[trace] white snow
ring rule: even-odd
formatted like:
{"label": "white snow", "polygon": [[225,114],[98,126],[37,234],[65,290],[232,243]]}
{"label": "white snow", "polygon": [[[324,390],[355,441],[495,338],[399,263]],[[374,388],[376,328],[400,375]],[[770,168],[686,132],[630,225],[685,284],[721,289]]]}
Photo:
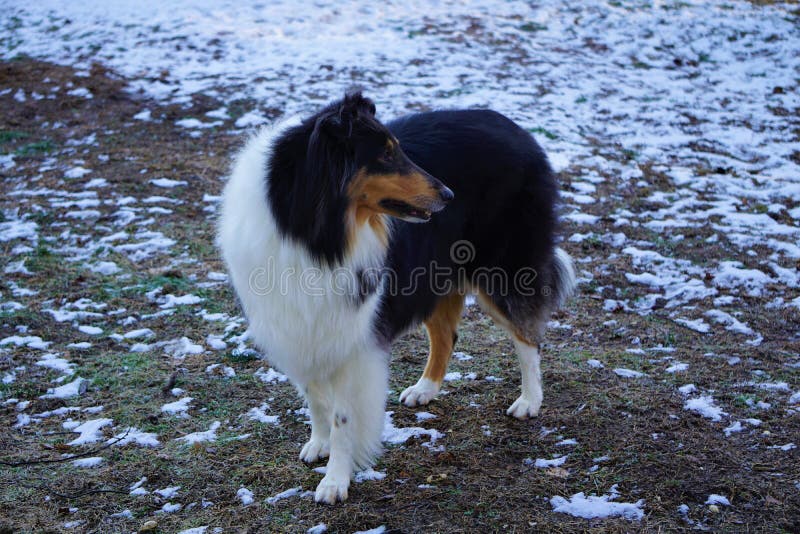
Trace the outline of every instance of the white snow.
{"label": "white snow", "polygon": [[164,297],[163,303],[159,306],[162,308],[170,308],[179,306],[196,304],[203,301],[204,299],[198,296],[190,294],[178,296],[171,294],[167,294]]}
{"label": "white snow", "polygon": [[237,498],[241,501],[243,506],[248,506],[254,502],[254,497],[253,492],[246,488],[243,487],[238,490],[236,494]]}
{"label": "white snow", "polygon": [[736,421],[727,427],[723,429],[724,434],[728,437],[733,433],[741,432],[744,428],[741,421]]}
{"label": "white snow", "polygon": [[67,91],[67,94],[73,96],[82,97],[88,99],[93,99],[93,94],[87,88],[81,87]]}
{"label": "white snow", "polygon": [[384,428],[382,434],[382,441],[394,445],[402,444],[414,437],[428,436],[430,440],[428,444],[432,444],[438,439],[445,435],[435,429],[427,429],[419,427],[408,427],[398,428],[394,426],[392,419],[393,411],[388,411],[385,413]]}
{"label": "white snow", "polygon": [[263,403],[262,405],[256,408],[250,409],[246,414],[249,419],[263,423],[267,424],[278,425],[280,424],[280,420],[279,416],[275,415],[267,415],[265,412],[269,410],[269,406],[267,403]]}
{"label": "white snow", "polygon": [[188,185],[188,182],[181,180],[174,180],[166,178],[158,178],[149,180],[150,183],[158,187],[165,188],[175,188],[175,187]]}
{"label": "white snow", "polygon": [[18,347],[23,346],[46,351],[51,342],[44,342],[40,336],[26,336],[12,335],[14,336],[9,336],[0,340],[0,346],[12,344]]}
{"label": "white snow", "polygon": [[754,335],[754,331],[749,327],[728,313],[720,310],[706,310],[705,315],[718,323],[725,325],[726,329],[727,330],[746,335]]}
{"label": "white snow", "polygon": [[209,430],[196,432],[175,439],[185,441],[186,443],[191,444],[214,441],[217,439],[216,431],[221,425],[220,421],[216,421],[210,425]]}
{"label": "white snow", "polygon": [[152,329],[148,328],[142,328],[130,331],[123,334],[123,338],[128,339],[133,339],[150,338],[156,336]]}
{"label": "white snow", "polygon": [[578,444],[577,440],[573,438],[568,438],[570,439],[563,439],[555,444],[555,446],[559,447],[560,446],[574,446]]}
{"label": "white snow", "polygon": [[209,123],[203,122],[198,119],[190,117],[191,118],[186,118],[175,121],[176,125],[189,129],[199,129],[210,128],[218,126],[222,124],[221,122],[217,121]]}
{"label": "white snow", "polygon": [[227,108],[223,106],[223,107],[207,112],[205,115],[209,117],[218,119],[225,120],[230,118]]}
{"label": "white snow", "polygon": [[188,337],[182,337],[181,338],[168,341],[162,346],[165,353],[177,359],[183,358],[188,355],[194,355],[203,353],[205,349],[201,345],[193,343]]}
{"label": "white snow", "polygon": [[133,116],[134,119],[144,121],[150,121],[151,119],[151,110],[147,109],[144,109],[138,113]]}
{"label": "white snow", "polygon": [[31,423],[32,419],[29,415],[22,413],[21,414],[17,414],[17,418],[16,422],[13,426],[13,428],[20,428],[26,426]]}
{"label": "white snow", "polygon": [[143,447],[155,448],[161,445],[156,434],[154,433],[143,432],[135,427],[130,427],[121,431],[112,438],[107,441],[108,444],[112,444],[115,446],[124,446],[130,444],[134,444]]}
{"label": "white snow", "polygon": [[48,388],[48,393],[39,397],[43,399],[53,398],[64,399],[78,396],[84,393],[88,387],[89,381],[78,376],[74,381],[68,383],[54,388]]}
{"label": "white snow", "polygon": [[80,166],[75,167],[71,168],[64,173],[64,177],[70,179],[76,179],[81,178],[87,174],[91,173],[93,171]]}
{"label": "white snow", "polygon": [[99,335],[103,333],[103,329],[101,328],[89,325],[79,325],[78,328],[79,331],[88,335],[92,335],[94,336]]}
{"label": "white snow", "polygon": [[687,363],[676,362],[665,369],[665,372],[668,373],[673,374],[678,372],[682,372],[687,370],[689,366]]}
{"label": "white snow", "polygon": [[719,504],[727,506],[730,506],[730,501],[724,496],[716,494],[710,494],[705,503],[705,504],[709,505],[714,504]]}
{"label": "white snow", "polygon": [[125,509],[121,511],[116,513],[111,514],[109,517],[115,518],[134,519],[133,513],[132,513],[130,509]]}
{"label": "white snow", "polygon": [[68,445],[75,446],[93,443],[102,440],[102,434],[101,429],[112,424],[113,423],[112,419],[106,418],[99,418],[101,419],[89,420],[71,429],[72,432],[79,433],[80,436],[69,442]]}
{"label": "white snow", "polygon": [[37,238],[37,231],[38,225],[32,221],[10,220],[6,221],[0,222],[0,242],[6,242],[18,239],[29,239],[33,240]]}
{"label": "white snow", "polygon": [[598,496],[593,495],[587,496],[582,492],[572,495],[568,500],[560,496],[555,496],[550,499],[553,511],[587,519],[618,517],[622,517],[628,520],[641,520],[644,515],[643,507],[645,503],[643,499],[634,503],[618,502],[612,502],[619,496],[615,484],[610,490],[610,494]]}
{"label": "white snow", "polygon": [[205,370],[206,374],[219,374],[225,377],[235,377],[236,375],[234,368],[217,363],[218,364],[212,364],[207,366]]}
{"label": "white snow", "polygon": [[[532,464],[534,467],[541,468],[561,467],[568,459],[568,455],[564,455],[564,456],[548,459],[537,458]],[[525,463],[531,463],[526,461]]]}
{"label": "white snow", "polygon": [[301,487],[296,487],[286,490],[266,499],[267,504],[274,504],[278,501],[297,496],[303,498],[313,496],[314,493],[310,491],[303,491]]}
{"label": "white snow", "polygon": [[235,126],[239,128],[247,128],[260,125],[266,123],[267,121],[259,112],[254,110],[244,114],[235,121]]}
{"label": "white snow", "polygon": [[626,378],[638,378],[646,376],[644,373],[637,371],[625,368],[615,368],[614,373],[621,377]]}
{"label": "white snow", "polygon": [[109,261],[99,261],[94,264],[89,266],[90,271],[103,275],[108,276],[119,273],[121,269],[115,262]]}
{"label": "white snow", "polygon": [[178,503],[165,503],[159,511],[165,513],[173,513],[178,511],[182,509],[182,505]]}
{"label": "white snow", "polygon": [[386,477],[386,473],[377,471],[371,468],[369,468],[363,471],[356,472],[354,476],[354,481],[357,483],[362,483],[366,481],[377,480],[382,480]]}
{"label": "white snow", "polygon": [[719,264],[718,272],[714,275],[713,282],[717,287],[730,289],[735,288],[742,288],[747,296],[763,296],[765,284],[773,282],[773,279],[761,271],[754,269],[749,269],[743,268],[743,264],[738,261],[724,261]]}
{"label": "white snow", "polygon": [[720,421],[722,416],[727,415],[720,407],[716,406],[714,399],[710,396],[706,395],[686,400],[684,404],[684,409],[686,410],[693,411],[713,421]]}
{"label": "white snow", "polygon": [[227,343],[222,340],[222,336],[217,336],[210,333],[206,338],[206,344],[213,350],[223,350],[227,348]]}
{"label": "white snow", "polygon": [[162,405],[161,411],[167,413],[181,417],[188,417],[187,413],[189,408],[189,404],[194,400],[193,397],[185,397],[176,401]]}
{"label": "white snow", "polygon": [[279,382],[285,382],[289,379],[287,376],[280,373],[271,368],[270,368],[265,372],[263,368],[259,368],[253,375],[258,378],[262,381],[266,383]]}
{"label": "white snow", "polygon": [[142,477],[140,480],[133,484],[129,487],[130,495],[140,495],[149,494],[149,491],[148,491],[142,487],[144,483],[148,481],[147,477]]}
{"label": "white snow", "polygon": [[756,382],[750,381],[743,384],[744,385],[749,386],[768,391],[772,391],[789,392],[790,390],[788,383],[782,381],[778,382]]}
{"label": "white snow", "polygon": [[84,458],[81,458],[73,461],[72,463],[75,467],[84,468],[92,468],[99,467],[104,461],[104,457],[88,457]]}
{"label": "white snow", "polygon": [[181,486],[170,486],[160,489],[154,490],[153,493],[157,494],[165,499],[170,499],[176,496],[181,488]]}
{"label": "white snow", "polygon": [[71,375],[75,373],[74,364],[63,358],[59,358],[57,354],[50,353],[42,355],[42,360],[37,361],[35,365],[51,369],[66,375]]}

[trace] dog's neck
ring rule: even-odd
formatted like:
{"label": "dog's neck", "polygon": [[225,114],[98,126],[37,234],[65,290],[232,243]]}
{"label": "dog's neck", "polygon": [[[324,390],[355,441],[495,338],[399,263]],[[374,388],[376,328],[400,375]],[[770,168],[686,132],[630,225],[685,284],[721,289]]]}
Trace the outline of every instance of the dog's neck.
{"label": "dog's neck", "polygon": [[389,217],[383,214],[374,214],[360,221],[355,218],[349,211],[345,220],[347,240],[346,251],[342,262],[343,266],[372,267],[381,267],[385,262],[387,254],[391,229],[391,222]]}

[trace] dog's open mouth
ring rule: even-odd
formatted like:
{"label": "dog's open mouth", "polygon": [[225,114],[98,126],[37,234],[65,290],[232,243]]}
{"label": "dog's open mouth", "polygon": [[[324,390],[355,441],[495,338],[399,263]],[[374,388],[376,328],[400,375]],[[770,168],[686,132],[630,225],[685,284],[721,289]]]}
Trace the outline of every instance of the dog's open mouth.
{"label": "dog's open mouth", "polygon": [[413,222],[425,222],[429,221],[432,213],[432,210],[415,207],[403,201],[392,199],[384,199],[380,201],[380,205],[395,214],[399,218]]}

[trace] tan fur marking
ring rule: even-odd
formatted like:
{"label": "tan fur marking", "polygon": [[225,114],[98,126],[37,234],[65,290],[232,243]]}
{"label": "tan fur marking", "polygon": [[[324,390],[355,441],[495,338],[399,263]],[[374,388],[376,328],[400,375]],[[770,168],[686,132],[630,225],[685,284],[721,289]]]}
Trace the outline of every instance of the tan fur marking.
{"label": "tan fur marking", "polygon": [[391,214],[379,204],[381,200],[390,199],[402,201],[414,206],[422,207],[438,202],[438,193],[424,176],[416,172],[408,175],[392,174],[369,174],[364,171],[360,171],[349,184],[347,193],[356,210],[357,216],[356,221],[366,222],[366,215],[358,216],[358,212],[364,210],[380,213]]}
{"label": "tan fur marking", "polygon": [[453,350],[454,336],[461,317],[465,297],[463,293],[454,292],[442,298],[438,303],[432,314],[424,323],[426,327],[430,343],[430,350],[427,362],[422,377],[440,384],[444,377]]}
{"label": "tan fur marking", "polygon": [[535,346],[539,345],[536,341],[532,341],[514,325],[494,303],[488,295],[483,290],[476,290],[476,296],[482,310],[491,317],[496,324],[504,329],[520,341],[528,345]]}
{"label": "tan fur marking", "polygon": [[439,194],[422,174],[416,173],[409,175],[392,174],[388,175],[372,175],[362,170],[358,172],[348,186],[347,193],[350,200],[350,205],[347,216],[349,225],[350,243],[352,247],[354,234],[357,229],[368,223],[380,237],[384,244],[388,244],[388,233],[384,216],[393,214],[380,205],[380,201],[386,199],[400,200],[414,206],[436,202]]}

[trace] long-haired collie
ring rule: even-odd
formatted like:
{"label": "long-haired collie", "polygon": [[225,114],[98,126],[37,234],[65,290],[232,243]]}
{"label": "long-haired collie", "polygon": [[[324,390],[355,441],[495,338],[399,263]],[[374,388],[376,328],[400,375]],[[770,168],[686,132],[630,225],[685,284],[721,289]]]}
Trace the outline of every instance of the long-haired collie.
{"label": "long-haired collie", "polygon": [[391,342],[404,332],[423,322],[430,338],[430,354],[421,378],[399,396],[406,406],[426,404],[437,395],[453,348],[466,294],[474,293],[483,310],[511,335],[521,366],[521,394],[506,412],[519,419],[537,415],[542,402],[539,343],[551,312],[559,307],[574,289],[574,271],[569,256],[555,245],[557,184],[545,155],[530,134],[503,115],[487,110],[438,111],[410,115],[385,124],[377,121],[374,103],[356,92],[304,119],[292,119],[261,130],[239,153],[224,192],[217,240],[248,321],[252,339],[278,369],[290,377],[309,405],[312,426],[310,438],[299,455],[307,463],[329,456],[327,471],[316,490],[315,500],[328,503],[346,499],[353,470],[369,467],[381,450]]}

